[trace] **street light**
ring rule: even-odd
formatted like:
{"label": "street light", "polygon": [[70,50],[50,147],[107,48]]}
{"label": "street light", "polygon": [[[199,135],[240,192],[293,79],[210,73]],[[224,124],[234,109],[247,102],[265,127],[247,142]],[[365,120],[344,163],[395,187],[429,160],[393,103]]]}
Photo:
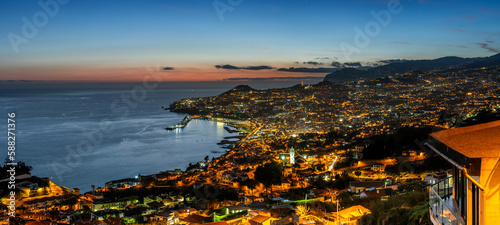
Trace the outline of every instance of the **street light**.
{"label": "street light", "polygon": [[337,209],[337,214],[336,212],[337,218],[337,225],[341,224],[340,223],[339,218],[339,201],[337,198],[337,205],[336,203]]}

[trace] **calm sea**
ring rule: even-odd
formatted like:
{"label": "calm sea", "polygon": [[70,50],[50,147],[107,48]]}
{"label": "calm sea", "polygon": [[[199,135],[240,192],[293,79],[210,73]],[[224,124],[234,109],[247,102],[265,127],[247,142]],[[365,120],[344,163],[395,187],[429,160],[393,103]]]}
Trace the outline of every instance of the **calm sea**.
{"label": "calm sea", "polygon": [[[184,170],[189,164],[202,161],[205,156],[216,157],[226,152],[217,143],[226,136],[232,136],[223,129],[224,124],[206,120],[193,120],[183,129],[169,132],[163,128],[180,122],[185,115],[170,112],[161,108],[181,98],[212,96],[226,92],[233,84],[214,85],[210,88],[204,88],[199,85],[164,85],[145,92],[133,92],[135,84],[105,85],[37,85],[33,84],[16,87],[3,85],[0,91],[0,103],[4,119],[0,126],[5,135],[7,130],[7,113],[15,112],[16,130],[16,161],[23,161],[33,167],[32,175],[43,177],[50,177],[54,183],[71,188],[79,188],[82,192],[90,190],[92,183],[101,188],[106,181],[156,173],[177,168]],[[282,83],[278,84],[266,83],[257,87],[262,89],[284,87]],[[4,159],[7,155],[7,144],[4,140],[1,145],[4,150]]]}

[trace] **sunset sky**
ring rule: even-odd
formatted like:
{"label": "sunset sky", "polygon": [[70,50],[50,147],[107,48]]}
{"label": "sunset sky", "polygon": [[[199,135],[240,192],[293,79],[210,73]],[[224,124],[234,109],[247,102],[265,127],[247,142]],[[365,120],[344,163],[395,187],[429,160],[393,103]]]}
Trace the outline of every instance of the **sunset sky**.
{"label": "sunset sky", "polygon": [[3,0],[0,9],[1,24],[0,29],[0,80],[124,81],[140,81],[148,72],[145,67],[155,68],[165,81],[211,81],[232,78],[281,77],[324,77],[332,68],[381,65],[381,60],[394,59],[429,59],[452,55],[464,57],[484,57],[500,52],[500,2],[488,0],[475,1],[423,0],[402,1],[370,0],[343,1],[337,0],[197,0],[120,1],[72,0],[40,0],[47,3],[47,8],[36,1],[20,0]]}

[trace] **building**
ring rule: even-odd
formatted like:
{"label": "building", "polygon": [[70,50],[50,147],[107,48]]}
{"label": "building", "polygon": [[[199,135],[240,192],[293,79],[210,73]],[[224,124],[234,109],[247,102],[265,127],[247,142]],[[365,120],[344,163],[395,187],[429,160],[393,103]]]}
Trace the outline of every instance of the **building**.
{"label": "building", "polygon": [[286,167],[284,167],[283,174],[284,177],[292,176],[293,174],[293,168],[288,166]]}
{"label": "building", "polygon": [[171,224],[178,223],[179,221],[177,217],[176,219],[175,213],[174,213],[170,211],[165,211],[163,212],[158,213],[154,214],[150,214],[153,216],[150,218],[150,222],[163,222],[166,224]]}
{"label": "building", "polygon": [[91,212],[91,221],[98,220],[103,220],[110,217],[118,218],[122,218],[124,217],[124,213],[122,211],[116,210],[100,210],[102,211]]}
{"label": "building", "polygon": [[362,192],[371,188],[378,189],[385,188],[385,182],[383,181],[351,181],[349,190],[353,193],[358,193]]}
{"label": "building", "polygon": [[135,201],[130,201],[132,200],[125,198],[121,198],[123,199],[97,199],[92,202],[91,207],[91,211],[93,212],[110,209],[119,210],[125,209],[125,207],[130,205]]}
{"label": "building", "polygon": [[356,205],[343,210],[342,210],[337,213],[338,212],[333,212],[331,218],[335,220],[335,224],[339,223],[340,224],[358,224],[357,221],[363,216],[368,214],[372,214],[370,210],[360,205]]}
{"label": "building", "polygon": [[362,145],[357,145],[353,151],[352,154],[353,152],[353,159],[362,159],[363,157],[364,146]]}
{"label": "building", "polygon": [[500,121],[486,123],[473,126],[451,129],[437,132],[430,134],[429,141],[424,144],[449,162],[453,167],[452,176],[443,179],[430,186],[430,211],[431,219],[434,224],[455,224],[480,225],[494,224],[500,221],[500,127]]}
{"label": "building", "polygon": [[270,225],[272,220],[271,221],[271,217],[266,216],[262,215],[257,215],[249,220],[249,223],[252,225]]}
{"label": "building", "polygon": [[360,198],[379,198],[386,199],[391,195],[395,194],[395,191],[391,188],[386,188],[384,189],[376,189],[365,191],[360,194]]}
{"label": "building", "polygon": [[375,172],[384,172],[385,170],[385,165],[381,164],[374,164],[376,165],[372,165],[371,170]]}
{"label": "building", "polygon": [[424,182],[430,185],[434,184],[439,181],[448,177],[448,176],[447,172],[438,172],[431,174],[427,174],[423,179]]}
{"label": "building", "polygon": [[127,178],[123,179],[110,181],[105,183],[105,187],[108,188],[127,188],[134,187],[140,184],[140,178]]}

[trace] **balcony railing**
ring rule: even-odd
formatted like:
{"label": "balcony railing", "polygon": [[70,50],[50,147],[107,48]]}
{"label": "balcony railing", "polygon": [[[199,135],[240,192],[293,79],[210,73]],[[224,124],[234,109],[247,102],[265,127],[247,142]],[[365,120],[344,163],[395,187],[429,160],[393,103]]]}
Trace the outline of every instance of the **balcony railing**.
{"label": "balcony railing", "polygon": [[453,200],[452,196],[453,190],[453,181],[451,175],[450,177],[445,178],[430,186],[429,191],[429,206],[431,211],[440,223],[444,225],[449,225],[447,224],[456,225],[464,225],[465,223],[463,219],[453,205]]}

